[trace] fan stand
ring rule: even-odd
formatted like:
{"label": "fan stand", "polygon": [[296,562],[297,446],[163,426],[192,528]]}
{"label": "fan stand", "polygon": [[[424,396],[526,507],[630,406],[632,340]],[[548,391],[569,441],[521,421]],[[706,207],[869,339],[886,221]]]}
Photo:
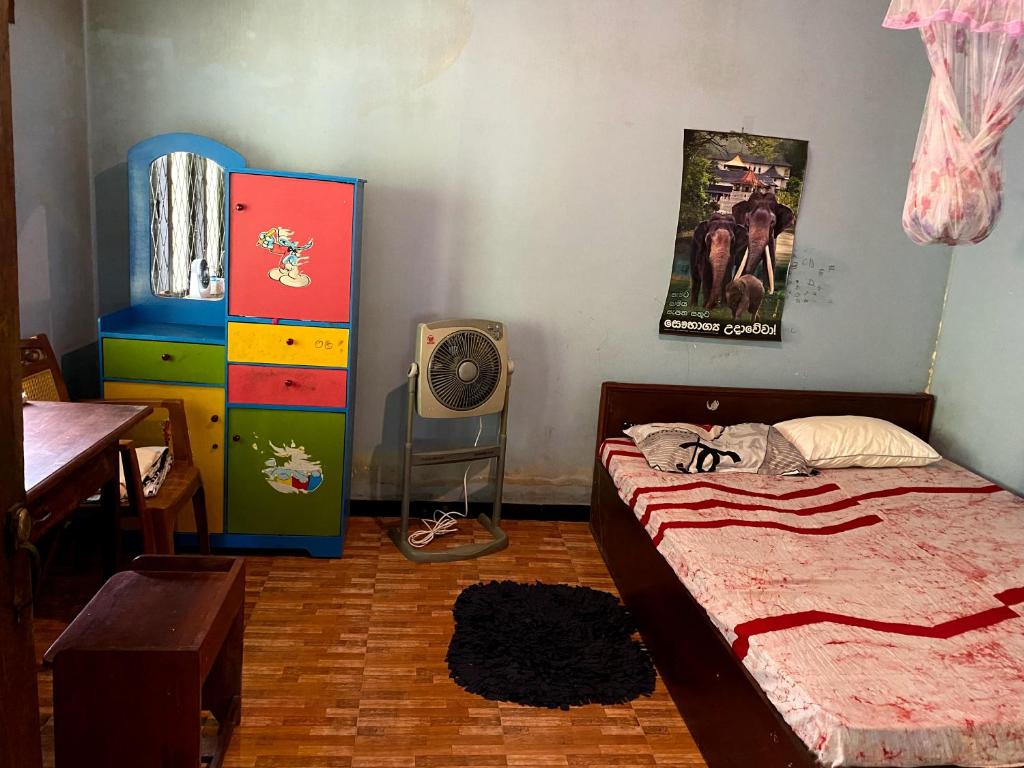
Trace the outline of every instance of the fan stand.
{"label": "fan stand", "polygon": [[[416,398],[419,374],[417,365],[413,363],[408,376],[406,437],[403,470],[403,489],[400,527],[388,529],[389,536],[402,554],[412,562],[448,562],[479,557],[508,547],[508,536],[500,526],[502,492],[504,475],[509,388],[513,366],[509,364],[497,445],[435,451],[413,451],[413,432]],[[492,535],[490,541],[459,546],[432,552],[413,547],[408,543],[411,496],[412,467],[419,466],[463,463],[495,459],[495,494],[491,516],[480,514],[476,520]]]}

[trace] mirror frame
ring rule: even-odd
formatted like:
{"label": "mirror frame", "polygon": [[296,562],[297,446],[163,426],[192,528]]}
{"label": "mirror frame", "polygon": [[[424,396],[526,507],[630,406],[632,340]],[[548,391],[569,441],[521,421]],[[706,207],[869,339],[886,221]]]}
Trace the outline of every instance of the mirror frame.
{"label": "mirror frame", "polygon": [[[128,152],[128,172],[130,279],[131,306],[135,308],[144,308],[147,317],[156,322],[214,325],[222,324],[226,315],[227,295],[227,252],[229,217],[228,203],[231,171],[247,167],[244,157],[233,149],[206,137],[187,133],[169,133],[155,136],[136,144]],[[150,167],[154,159],[173,152],[189,152],[206,157],[224,167],[225,177],[225,259],[225,297],[223,301],[198,301],[193,299],[155,296],[151,289],[151,230]]]}

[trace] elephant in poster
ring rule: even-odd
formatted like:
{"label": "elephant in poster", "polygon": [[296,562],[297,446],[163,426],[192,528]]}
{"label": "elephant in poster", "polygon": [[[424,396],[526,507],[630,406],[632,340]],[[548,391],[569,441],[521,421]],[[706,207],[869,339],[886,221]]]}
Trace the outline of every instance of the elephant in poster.
{"label": "elephant in poster", "polygon": [[745,275],[739,275],[726,286],[726,303],[732,312],[733,321],[739,320],[743,314],[749,313],[751,322],[756,320],[765,293],[763,284],[756,276],[749,274]]}
{"label": "elephant in poster", "polygon": [[693,233],[693,247],[690,257],[691,301],[700,304],[702,290],[704,295],[703,307],[710,310],[725,300],[725,287],[732,277],[739,255],[745,252],[747,245],[747,229],[736,222],[731,214],[715,213],[711,218],[698,224]]}
{"label": "elephant in poster", "polygon": [[777,260],[776,241],[779,234],[793,223],[795,216],[791,208],[778,202],[773,190],[754,190],[747,199],[734,205],[732,211],[735,221],[748,229],[749,251],[745,253],[737,270],[737,274],[742,275],[747,274],[756,275],[758,268],[764,263],[769,294],[774,293],[775,287],[774,273]]}

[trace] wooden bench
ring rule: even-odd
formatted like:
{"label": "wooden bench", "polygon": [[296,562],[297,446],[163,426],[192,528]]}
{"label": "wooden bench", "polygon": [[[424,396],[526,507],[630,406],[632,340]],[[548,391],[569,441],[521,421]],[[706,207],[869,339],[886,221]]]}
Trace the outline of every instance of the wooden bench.
{"label": "wooden bench", "polygon": [[[114,575],[46,652],[44,659],[53,664],[55,763],[58,768],[97,766],[130,766],[134,768],[197,768],[205,763],[215,768],[220,765],[234,726],[239,723],[244,615],[244,561],[236,558],[144,555],[133,561],[131,570]],[[202,711],[209,711],[219,723],[215,747],[204,756],[201,741]]]}

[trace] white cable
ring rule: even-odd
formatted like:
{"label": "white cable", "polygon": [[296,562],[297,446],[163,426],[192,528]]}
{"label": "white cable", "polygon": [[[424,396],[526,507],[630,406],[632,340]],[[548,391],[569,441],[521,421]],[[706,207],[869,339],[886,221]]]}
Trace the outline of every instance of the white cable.
{"label": "white cable", "polygon": [[[435,509],[431,520],[422,519],[423,529],[412,533],[408,537],[408,543],[415,548],[421,548],[432,542],[435,538],[457,531],[458,519],[468,517],[468,475],[475,461],[467,465],[463,479],[463,490],[464,508],[463,512],[454,511],[446,512],[440,509]],[[477,447],[483,430],[483,419],[480,415],[477,434],[472,447]]]}
{"label": "white cable", "polygon": [[459,518],[465,515],[457,511],[447,512],[437,509],[432,520],[421,520],[424,528],[409,535],[408,542],[412,547],[421,548],[432,542],[436,538],[456,531]]}

